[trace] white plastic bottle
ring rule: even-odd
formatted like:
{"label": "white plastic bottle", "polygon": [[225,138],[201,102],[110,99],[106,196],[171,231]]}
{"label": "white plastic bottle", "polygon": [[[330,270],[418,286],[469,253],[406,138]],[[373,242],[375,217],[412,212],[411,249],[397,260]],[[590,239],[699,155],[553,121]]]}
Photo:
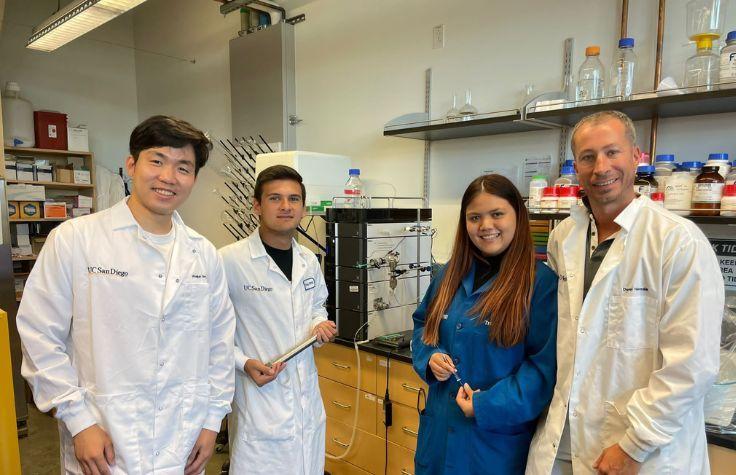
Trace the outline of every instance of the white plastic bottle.
{"label": "white plastic bottle", "polygon": [[614,56],[610,72],[609,91],[609,95],[614,97],[619,100],[629,100],[633,90],[634,73],[637,59],[633,49],[635,42],[633,38],[621,38],[618,43],[618,48]]}
{"label": "white plastic bottle", "polygon": [[655,156],[655,171],[654,175],[658,185],[658,191],[664,192],[667,180],[672,174],[676,167],[675,159],[675,155],[671,154],[660,154]]}
{"label": "white plastic bottle", "polygon": [[720,56],[720,88],[725,89],[736,88],[736,31],[732,31],[728,33],[726,40],[726,45],[721,49]]}
{"label": "white plastic bottle", "polygon": [[541,208],[541,201],[543,189],[548,186],[547,176],[543,175],[534,175],[530,181],[529,190],[529,210],[535,212],[539,212]]}
{"label": "white plastic bottle", "polygon": [[578,185],[578,182],[574,167],[567,166],[563,166],[559,177],[554,184],[555,187],[567,187],[571,186]]}
{"label": "white plastic bottle", "polygon": [[362,182],[360,179],[360,169],[349,169],[349,178],[346,183],[344,188],[345,202],[345,208],[362,208],[361,196],[363,195],[363,189]]}
{"label": "white plastic bottle", "polygon": [[576,91],[576,100],[586,105],[599,103],[604,94],[605,88],[605,70],[599,58],[600,50],[600,46],[590,46],[586,48],[586,59],[579,69],[577,86]]}
{"label": "white plastic bottle", "polygon": [[674,212],[682,216],[686,216],[690,214],[693,183],[694,180],[688,167],[681,166],[672,172],[672,175],[668,177],[664,191],[665,196],[664,201],[665,208]]}
{"label": "white plastic bottle", "polygon": [[3,139],[6,146],[17,147],[34,147],[35,143],[33,113],[33,107],[30,102],[20,97],[20,86],[15,82],[7,82],[2,100]]}

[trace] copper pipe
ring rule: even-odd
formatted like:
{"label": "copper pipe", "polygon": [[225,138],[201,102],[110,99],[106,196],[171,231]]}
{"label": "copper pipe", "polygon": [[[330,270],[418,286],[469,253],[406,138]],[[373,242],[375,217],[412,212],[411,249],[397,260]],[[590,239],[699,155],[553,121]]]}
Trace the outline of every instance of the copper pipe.
{"label": "copper pipe", "polygon": [[620,35],[619,39],[627,37],[628,10],[628,0],[622,0],[621,19],[620,31]]}
{"label": "copper pipe", "polygon": [[[664,28],[665,20],[666,0],[659,0],[658,15],[657,38],[656,56],[655,63],[654,81],[653,90],[656,91],[661,79],[661,72]],[[650,160],[654,159],[656,152],[658,121],[658,115],[655,114],[651,121],[650,134]]]}

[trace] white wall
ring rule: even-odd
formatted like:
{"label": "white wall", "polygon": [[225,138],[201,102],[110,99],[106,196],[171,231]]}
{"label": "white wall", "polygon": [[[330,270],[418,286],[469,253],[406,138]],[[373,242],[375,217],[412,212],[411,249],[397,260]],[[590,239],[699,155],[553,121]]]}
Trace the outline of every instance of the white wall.
{"label": "white wall", "polygon": [[[179,117],[208,132],[214,138],[231,137],[231,128],[228,40],[237,35],[240,21],[236,13],[224,17],[219,14],[218,4],[212,1],[190,0],[150,0],[136,9],[134,25],[136,74],[138,114],[140,121],[154,114],[169,114]],[[200,171],[194,190],[180,211],[185,222],[212,241],[218,248],[234,240],[220,224],[222,200],[211,192],[215,188],[224,188],[222,179],[217,173],[224,161],[219,151],[215,148],[207,166]],[[152,51],[180,58],[195,59],[193,63],[146,52]]]}
{"label": "white wall", "polygon": [[5,81],[17,81],[22,89],[21,95],[32,102],[35,110],[43,109],[60,111],[68,114],[70,124],[85,124],[89,127],[90,147],[98,163],[112,170],[121,166],[128,152],[128,136],[138,120],[136,97],[135,67],[133,54],[132,15],[124,15],[51,53],[47,53],[26,49],[25,43],[33,27],[55,12],[57,4],[56,0],[7,0],[5,7],[5,16],[0,37],[0,84],[4,88]]}

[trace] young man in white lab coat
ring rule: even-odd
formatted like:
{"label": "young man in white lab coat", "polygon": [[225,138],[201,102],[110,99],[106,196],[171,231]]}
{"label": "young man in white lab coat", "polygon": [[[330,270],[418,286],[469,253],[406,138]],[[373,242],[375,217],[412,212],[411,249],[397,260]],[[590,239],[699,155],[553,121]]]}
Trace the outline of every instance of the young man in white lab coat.
{"label": "young man in white lab coat", "polygon": [[62,223],[49,236],[28,279],[17,317],[23,352],[22,373],[33,389],[34,401],[41,411],[54,410],[59,422],[62,474],[201,474],[212,453],[222,418],[229,412],[234,389],[233,344],[235,321],[220,260],[212,244],[184,224],[176,210],[189,196],[200,168],[206,164],[211,144],[205,135],[185,121],[156,115],[139,124],[132,133],[126,166],[133,183],[132,195],[109,209]]}
{"label": "young man in white lab coat", "polygon": [[278,165],[264,170],[258,175],[254,189],[254,210],[260,219],[260,227],[246,239],[230,245],[220,250],[237,319],[235,342],[236,388],[232,423],[230,427],[231,453],[230,474],[286,474],[323,475],[325,453],[325,416],[312,349],[307,349],[284,364],[266,365],[314,334],[320,344],[331,340],[337,332],[334,323],[328,320],[324,304],[328,294],[319,262],[313,253],[295,241],[294,235],[305,210],[305,189],[300,175],[290,167]]}
{"label": "young man in white lab coat", "polygon": [[707,474],[709,469],[704,422],[703,400],[719,369],[719,341],[724,302],[724,285],[717,259],[706,237],[693,222],[669,212],[633,190],[639,152],[631,119],[619,112],[602,112],[582,119],[573,130],[571,143],[577,175],[587,197],[587,206],[572,208],[570,216],[552,231],[548,245],[549,263],[559,276],[558,365],[556,388],[546,418],[541,421],[529,452],[527,474]]}

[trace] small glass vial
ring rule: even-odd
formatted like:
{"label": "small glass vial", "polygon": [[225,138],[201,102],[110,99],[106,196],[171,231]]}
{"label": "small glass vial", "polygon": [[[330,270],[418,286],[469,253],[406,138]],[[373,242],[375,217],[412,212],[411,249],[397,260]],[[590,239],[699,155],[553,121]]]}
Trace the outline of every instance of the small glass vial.
{"label": "small glass vial", "polygon": [[704,166],[700,175],[696,179],[693,186],[692,201],[692,216],[719,216],[720,204],[725,180],[719,173],[717,166]]}

